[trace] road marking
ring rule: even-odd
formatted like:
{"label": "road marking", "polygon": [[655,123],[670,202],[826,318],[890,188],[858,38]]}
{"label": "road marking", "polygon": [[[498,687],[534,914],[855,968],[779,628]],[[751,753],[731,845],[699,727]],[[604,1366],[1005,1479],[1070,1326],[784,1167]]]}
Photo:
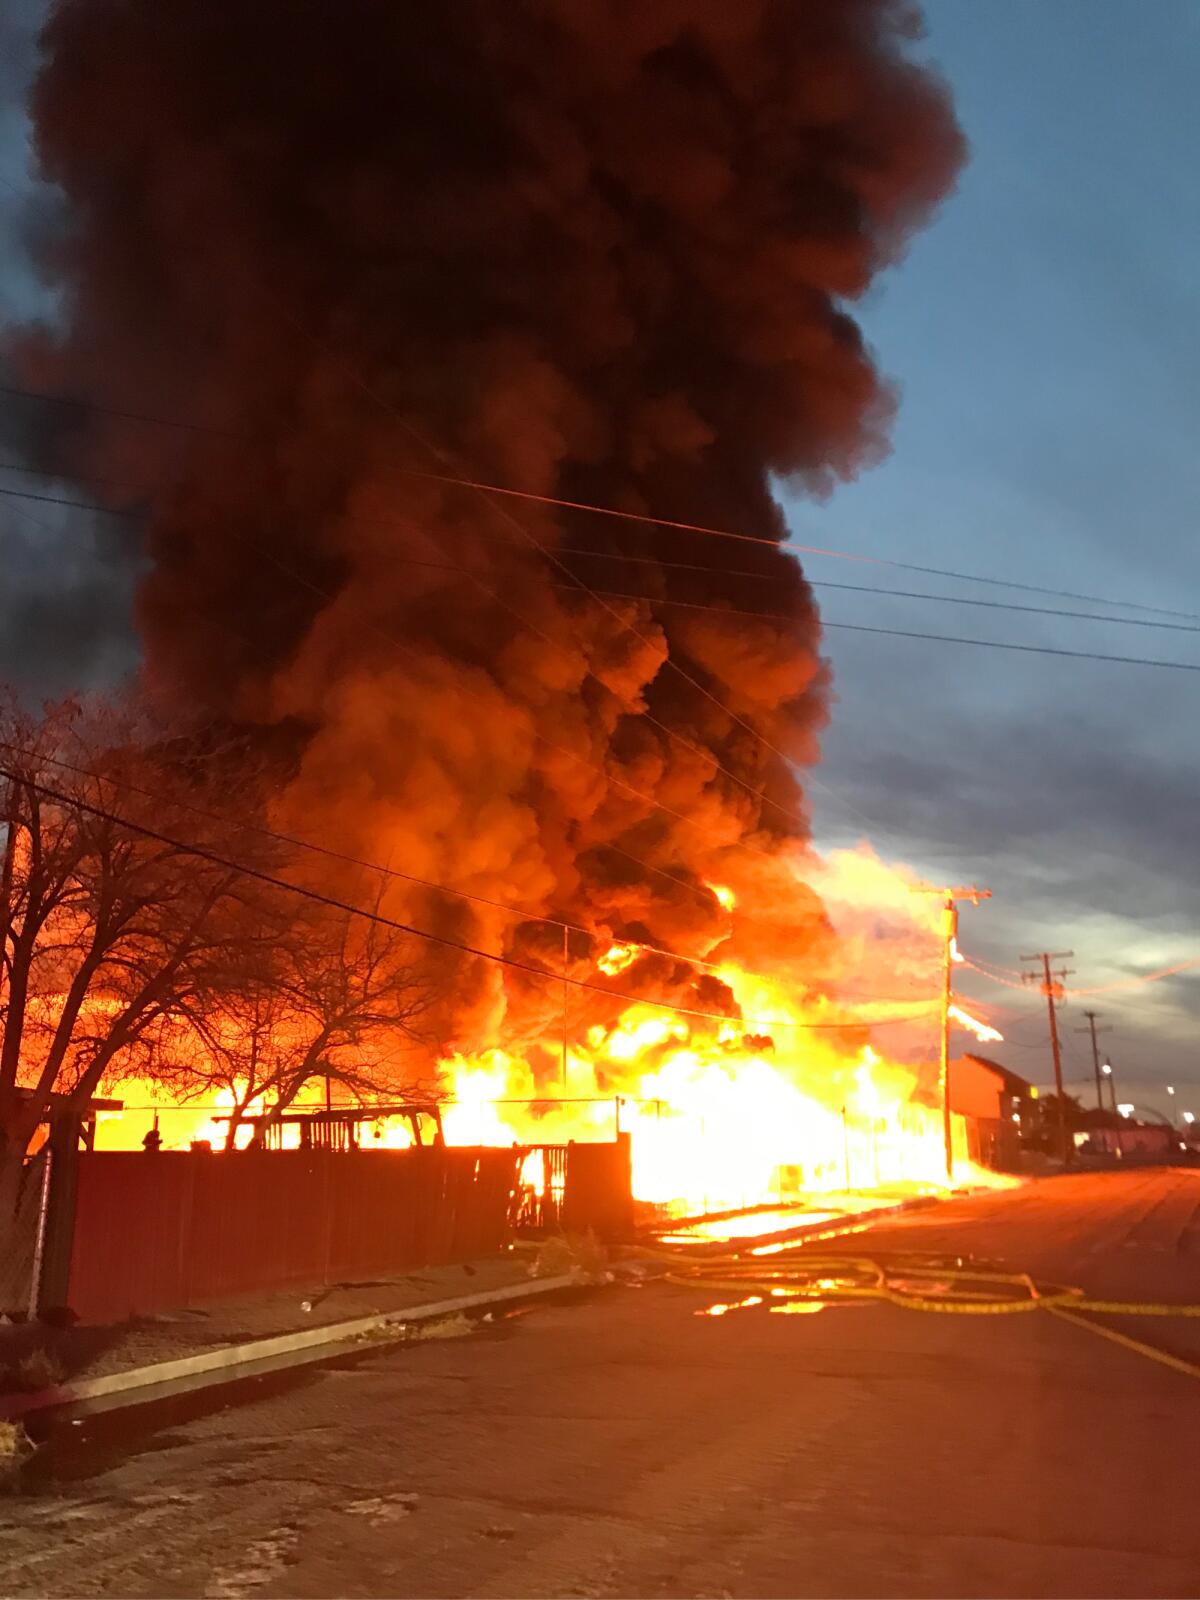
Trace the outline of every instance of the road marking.
{"label": "road marking", "polygon": [[1136,1353],[1194,1378],[1200,1378],[1200,1366],[1136,1339],[1119,1331],[1094,1321],[1085,1316],[1053,1306],[1047,1305],[1042,1308],[1049,1314],[1085,1328],[1099,1336],[1121,1345]]}

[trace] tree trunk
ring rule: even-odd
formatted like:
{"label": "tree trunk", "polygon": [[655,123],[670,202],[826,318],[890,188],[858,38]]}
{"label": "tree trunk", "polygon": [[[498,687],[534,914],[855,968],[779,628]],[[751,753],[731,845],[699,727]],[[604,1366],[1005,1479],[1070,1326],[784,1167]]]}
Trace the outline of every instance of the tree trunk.
{"label": "tree trunk", "polygon": [[236,1135],[242,1125],[242,1121],[248,1101],[240,1105],[236,1103],[231,1107],[227,1131],[223,1146],[224,1152],[230,1152],[236,1149]]}
{"label": "tree trunk", "polygon": [[[17,1207],[24,1167],[24,1146],[20,1141],[11,1137],[0,1136],[0,1259],[5,1259],[16,1246],[15,1232]],[[14,1308],[0,1306],[0,1310],[10,1310]]]}

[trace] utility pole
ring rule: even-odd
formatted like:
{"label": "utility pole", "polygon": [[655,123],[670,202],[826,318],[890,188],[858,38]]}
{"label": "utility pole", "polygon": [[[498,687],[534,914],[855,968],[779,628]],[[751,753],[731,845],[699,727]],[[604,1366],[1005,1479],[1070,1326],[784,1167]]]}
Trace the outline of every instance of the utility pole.
{"label": "utility pole", "polygon": [[939,1086],[943,1118],[944,1151],[947,1182],[953,1183],[953,1137],[949,1073],[950,1061],[950,1012],[952,1001],[952,971],[956,953],[957,917],[956,900],[968,899],[975,905],[991,897],[991,891],[972,885],[944,889],[943,940],[943,985],[941,1009]]}
{"label": "utility pole", "polygon": [[[1060,968],[1052,974],[1050,961],[1073,957],[1074,951],[1061,952],[1043,952],[1019,957],[1022,961],[1039,962],[1042,966],[1041,992],[1047,997],[1050,1035],[1054,1065],[1057,1103],[1057,1140],[1060,1159],[1065,1167],[1071,1159],[1068,1145],[1060,1044],[1055,1009],[1055,999],[1063,994],[1063,981],[1073,969]],[[1037,970],[1023,974],[1026,981],[1037,981]]]}
{"label": "utility pole", "polygon": [[1103,1083],[1097,1038],[1098,1033],[1112,1031],[1108,1027],[1097,1029],[1096,1025],[1098,1013],[1086,1009],[1083,1014],[1088,1020],[1088,1027],[1074,1030],[1078,1033],[1090,1033],[1096,1088],[1098,1109],[1103,1111]]}
{"label": "utility pole", "polygon": [[1102,1065],[1102,1074],[1108,1078],[1110,1092],[1111,1108],[1114,1117],[1118,1116],[1115,1082],[1115,1074],[1110,1060],[1106,1060]]}
{"label": "utility pole", "polygon": [[568,1059],[567,1050],[568,1028],[568,975],[569,953],[569,927],[564,922],[563,929],[562,973],[562,998],[561,1079],[564,1091],[568,1080]]}

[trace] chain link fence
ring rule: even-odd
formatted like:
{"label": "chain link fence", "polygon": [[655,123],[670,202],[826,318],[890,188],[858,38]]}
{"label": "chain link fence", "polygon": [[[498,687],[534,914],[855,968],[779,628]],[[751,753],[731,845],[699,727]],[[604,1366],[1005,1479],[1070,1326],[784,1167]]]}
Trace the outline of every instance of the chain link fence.
{"label": "chain link fence", "polygon": [[0,1311],[13,1320],[22,1320],[35,1311],[33,1289],[38,1270],[50,1157],[48,1147],[44,1148],[26,1162],[12,1227],[0,1252]]}

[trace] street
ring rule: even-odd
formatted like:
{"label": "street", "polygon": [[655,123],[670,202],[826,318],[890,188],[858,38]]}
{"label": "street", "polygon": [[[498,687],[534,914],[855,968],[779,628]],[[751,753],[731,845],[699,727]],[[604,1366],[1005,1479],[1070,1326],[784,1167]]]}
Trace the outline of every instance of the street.
{"label": "street", "polygon": [[[257,1399],[220,1408],[214,1396],[191,1396],[177,1416],[109,1418],[91,1446],[55,1436],[25,1494],[0,1501],[0,1588],[5,1594],[214,1596],[797,1595],[1200,1595],[1200,1522],[1195,1515],[1198,1391],[1195,1380],[1041,1312],[1015,1316],[931,1316],[879,1305],[837,1305],[812,1315],[770,1315],[764,1305],[718,1317],[695,1315],[718,1296],[657,1282],[599,1291],[578,1303],[542,1306],[495,1328],[260,1382]],[[853,1237],[853,1248],[968,1251],[1103,1292],[1200,1301],[1200,1174],[1145,1171],[1047,1180],[1015,1191],[956,1200]],[[1186,1352],[1178,1321],[1127,1319],[1134,1337]]]}

